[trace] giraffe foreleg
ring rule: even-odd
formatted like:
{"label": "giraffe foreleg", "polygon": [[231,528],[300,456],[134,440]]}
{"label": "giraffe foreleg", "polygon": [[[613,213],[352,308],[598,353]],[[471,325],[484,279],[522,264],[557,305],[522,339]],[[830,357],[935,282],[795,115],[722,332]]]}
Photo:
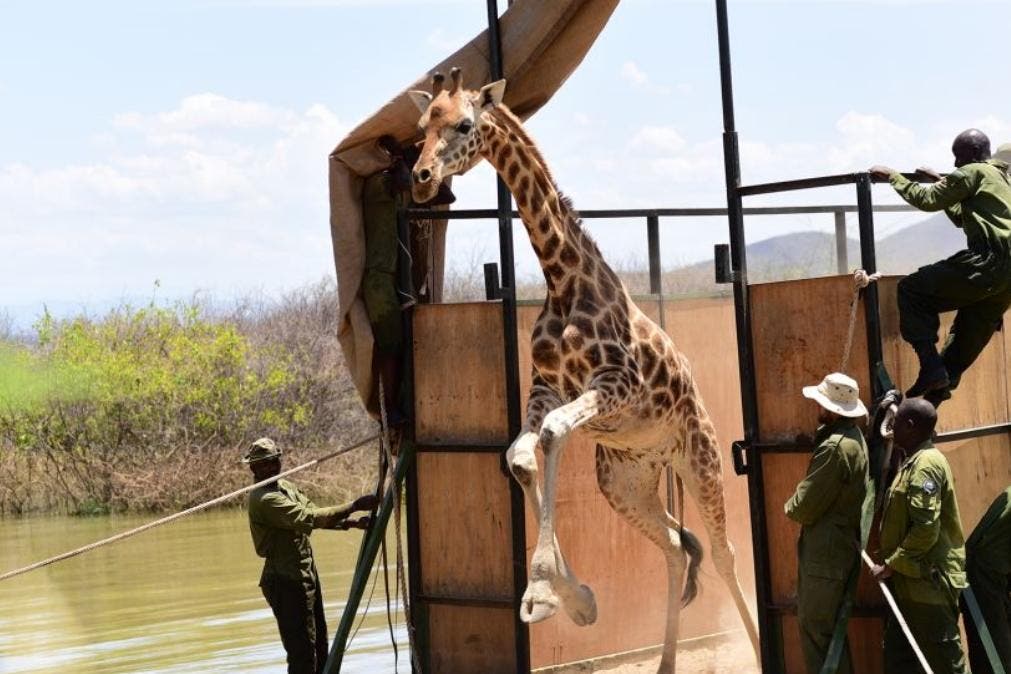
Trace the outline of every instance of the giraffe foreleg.
{"label": "giraffe foreleg", "polygon": [[529,583],[520,606],[520,618],[529,624],[549,618],[558,610],[560,592],[570,616],[579,625],[589,624],[596,619],[596,606],[591,588],[580,584],[567,567],[556,538],[554,514],[558,469],[563,448],[571,432],[596,417],[615,413],[627,404],[628,382],[625,372],[616,370],[602,373],[591,382],[588,390],[576,399],[549,412],[543,420],[539,437],[539,443],[545,458],[543,495],[539,510],[539,532],[537,544],[531,560]]}
{"label": "giraffe foreleg", "polygon": [[[507,451],[506,460],[511,472],[523,490],[533,512],[540,516],[542,505],[541,489],[537,479],[538,472],[536,449],[543,420],[546,414],[562,404],[556,393],[539,381],[536,372],[528,401],[526,418],[521,432]],[[559,600],[574,622],[580,626],[592,623],[596,618],[596,605],[592,594],[587,587],[581,585],[568,566],[554,536],[552,543],[557,573],[552,587],[559,597],[544,597],[546,602],[557,607]]]}

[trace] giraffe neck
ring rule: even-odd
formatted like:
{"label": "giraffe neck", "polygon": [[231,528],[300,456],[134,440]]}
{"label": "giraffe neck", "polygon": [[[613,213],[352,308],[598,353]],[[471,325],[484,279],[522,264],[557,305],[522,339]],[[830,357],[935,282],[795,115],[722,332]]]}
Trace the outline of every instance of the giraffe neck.
{"label": "giraffe neck", "polygon": [[484,114],[479,128],[483,135],[482,154],[495,168],[507,185],[516,202],[522,220],[544,273],[549,296],[571,295],[574,278],[581,276],[593,279],[598,273],[605,272],[613,277],[613,272],[604,264],[596,245],[584,232],[574,211],[567,199],[562,197],[540,153],[515,116],[501,106]]}

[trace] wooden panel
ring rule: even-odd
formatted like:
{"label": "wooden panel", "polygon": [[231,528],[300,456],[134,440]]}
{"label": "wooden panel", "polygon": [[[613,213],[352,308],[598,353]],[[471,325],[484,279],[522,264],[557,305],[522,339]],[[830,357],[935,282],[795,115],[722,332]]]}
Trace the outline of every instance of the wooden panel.
{"label": "wooden panel", "polygon": [[[884,623],[881,619],[865,617],[851,619],[848,626],[852,670],[860,674],[882,674],[884,670],[882,645]],[[782,627],[785,674],[807,674],[801,649],[798,623],[795,615],[785,615],[782,619]]]}
{"label": "wooden panel", "polygon": [[784,515],[783,506],[793,493],[798,483],[806,473],[810,455],[801,453],[762,454],[767,535],[770,564],[771,588],[771,600],[777,604],[792,604],[796,597],[797,563],[797,542],[801,527]]}
{"label": "wooden panel", "polygon": [[1011,484],[1011,439],[1006,435],[993,435],[958,442],[942,443],[939,447],[948,460],[952,470],[963,530],[967,538],[995,498]]}
{"label": "wooden panel", "polygon": [[[613,512],[597,488],[593,445],[576,434],[563,453],[557,507],[559,540],[567,559],[578,577],[595,591],[598,604],[598,620],[593,626],[577,628],[563,612],[550,620],[531,627],[532,667],[549,666],[662,643],[666,604],[666,570],[660,550]],[[724,448],[742,435],[733,305],[731,298],[664,302],[664,325],[689,359]],[[729,595],[708,559],[708,540],[693,503],[688,498],[686,524],[699,534],[707,553],[701,577],[704,587],[702,596],[681,614],[681,638],[686,639],[742,626]],[[734,477],[728,451],[724,449],[724,475],[730,535],[738,554],[738,568],[747,593],[752,596],[754,585],[746,479]],[[519,325],[522,389],[525,403],[530,371],[529,338],[540,307],[526,306],[520,309]],[[536,541],[537,524],[528,508],[527,520],[528,562]],[[661,312],[657,301],[642,301],[639,307],[657,323]]]}
{"label": "wooden panel", "polygon": [[439,605],[433,605],[429,608],[430,652],[430,661],[432,674],[462,674],[469,673],[496,674],[513,674],[517,671],[515,641],[515,624],[512,610]]}
{"label": "wooden panel", "polygon": [[[942,432],[1006,422],[1008,418],[1008,400],[1006,335],[998,332],[964,376],[952,399],[941,405],[937,431]],[[911,386],[918,373],[918,361],[913,350],[900,336],[896,297],[897,277],[890,277],[879,281],[880,312],[885,362],[894,383],[903,390]],[[943,342],[956,314],[952,312],[941,315],[940,339],[939,347]]]}
{"label": "wooden panel", "polygon": [[512,599],[513,591],[509,482],[500,469],[501,459],[497,454],[439,453],[425,452],[417,455],[421,568],[423,573],[422,594],[441,597]]}
{"label": "wooden panel", "polygon": [[[799,435],[812,436],[817,426],[817,404],[802,397],[802,386],[817,384],[827,373],[839,370],[845,345],[853,283],[849,275],[757,285],[752,287],[750,300],[753,319],[753,341],[761,441],[793,441]],[[852,351],[846,373],[856,379],[865,403],[869,392],[869,380],[863,304],[858,308]]]}
{"label": "wooden panel", "polygon": [[422,444],[487,444],[508,442],[501,304],[496,302],[438,305],[418,305],[414,315],[415,405],[417,441]]}

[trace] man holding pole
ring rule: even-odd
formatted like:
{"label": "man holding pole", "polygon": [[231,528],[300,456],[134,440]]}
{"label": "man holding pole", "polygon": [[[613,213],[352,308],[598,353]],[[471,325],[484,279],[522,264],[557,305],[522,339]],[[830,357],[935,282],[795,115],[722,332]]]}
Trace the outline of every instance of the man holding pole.
{"label": "man holding pole", "polygon": [[[319,674],[325,665],[329,652],[321,589],[309,537],[313,529],[366,528],[368,518],[350,522],[347,518],[355,511],[371,511],[378,503],[375,495],[365,495],[347,505],[322,508],[316,506],[292,483],[281,479],[253,489],[248,498],[249,525],[257,554],[265,559],[260,586],[277,622],[282,642],[286,651],[289,674]],[[257,483],[278,475],[281,470],[281,451],[271,438],[261,438],[253,442],[242,461],[248,465]]]}
{"label": "man holding pole", "polygon": [[[821,425],[816,434],[814,451],[806,475],[784,507],[787,516],[802,525],[798,548],[798,620],[802,648],[808,674],[819,674],[826,659],[840,607],[847,595],[855,591],[855,571],[859,569],[861,542],[861,514],[865,497],[870,489],[866,443],[856,421],[868,413],[859,398],[858,385],[853,379],[839,372],[827,375],[819,385],[803,387],[803,395],[819,404],[818,419]],[[840,674],[851,674],[852,668],[848,643],[844,646],[836,671]]]}
{"label": "man holding pole", "polygon": [[[963,674],[967,671],[958,624],[958,602],[961,591],[966,587],[964,538],[949,465],[943,454],[932,445],[931,438],[937,419],[935,407],[923,398],[908,398],[898,407],[893,428],[893,442],[902,455],[903,461],[886,497],[881,521],[880,546],[884,563],[873,567],[871,572],[878,581],[889,579],[899,611],[935,674]],[[895,615],[890,616],[885,629],[884,641],[885,671],[891,674],[919,671],[919,662]]]}

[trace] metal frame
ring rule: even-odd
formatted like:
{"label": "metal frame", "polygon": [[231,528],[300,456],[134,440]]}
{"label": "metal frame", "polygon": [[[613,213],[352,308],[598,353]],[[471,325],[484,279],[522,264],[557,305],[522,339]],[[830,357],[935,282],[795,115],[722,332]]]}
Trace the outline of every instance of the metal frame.
{"label": "metal frame", "polygon": [[[724,121],[724,150],[733,277],[735,297],[745,434],[744,440],[734,444],[734,467],[747,474],[751,506],[762,669],[769,672],[780,671],[782,665],[778,658],[778,648],[782,643],[774,616],[784,613],[784,607],[771,603],[768,550],[766,544],[766,528],[761,453],[810,451],[810,447],[795,443],[761,443],[751,346],[752,334],[751,318],[747,304],[748,286],[743,221],[742,197],[849,184],[855,184],[862,268],[870,274],[876,271],[873,213],[886,209],[872,206],[872,184],[879,181],[866,172],[826,176],[753,185],[742,185],[734,119],[728,21],[726,0],[715,0],[717,17]],[[872,283],[864,292],[868,355],[873,400],[884,394],[878,374],[883,360],[877,286]],[[1011,431],[1010,423],[957,430],[937,435],[937,442],[947,442]],[[910,180],[928,182],[927,176],[915,174],[902,174]],[[837,233],[844,229],[837,219]]]}

